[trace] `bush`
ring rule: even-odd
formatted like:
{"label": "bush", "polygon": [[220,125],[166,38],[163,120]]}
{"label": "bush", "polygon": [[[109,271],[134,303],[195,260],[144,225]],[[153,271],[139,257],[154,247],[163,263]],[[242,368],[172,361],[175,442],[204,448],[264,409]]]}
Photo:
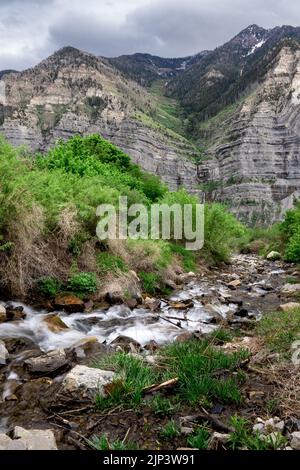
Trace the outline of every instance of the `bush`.
{"label": "bush", "polygon": [[205,234],[204,249],[203,251],[208,261],[212,261],[217,263],[229,261],[231,251],[235,249],[240,249],[248,235],[248,231],[246,227],[236,219],[234,215],[230,213],[224,205],[217,203],[206,204],[205,209]]}
{"label": "bush", "polygon": [[97,288],[97,278],[95,274],[86,272],[87,273],[81,273],[73,275],[70,279],[68,285],[68,289],[71,291],[82,295],[87,294],[93,294],[96,292]]}
{"label": "bush", "polygon": [[62,285],[58,279],[50,277],[45,277],[47,278],[40,279],[38,283],[38,289],[40,293],[48,297],[55,297],[58,293],[62,287]]}
{"label": "bush", "polygon": [[160,281],[160,277],[158,274],[154,273],[150,273],[142,271],[137,274],[142,282],[143,288],[143,290],[147,293],[152,295],[156,295],[155,294],[159,288]]}
{"label": "bush", "polygon": [[285,250],[284,257],[286,261],[291,262],[300,262],[300,204],[298,204],[295,209],[287,212],[284,220],[280,227],[284,241],[285,245]]}
{"label": "bush", "polygon": [[122,258],[119,256],[114,255],[108,252],[102,252],[97,255],[97,263],[99,267],[100,274],[103,275],[110,273],[114,274],[118,271],[124,272],[128,270],[128,268]]}

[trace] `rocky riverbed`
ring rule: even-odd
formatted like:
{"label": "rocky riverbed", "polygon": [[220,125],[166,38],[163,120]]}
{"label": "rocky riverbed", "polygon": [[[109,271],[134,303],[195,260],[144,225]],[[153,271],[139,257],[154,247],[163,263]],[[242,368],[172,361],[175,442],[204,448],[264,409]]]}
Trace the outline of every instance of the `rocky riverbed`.
{"label": "rocky riverbed", "polygon": [[[132,434],[138,434],[138,422],[142,420],[151,421],[151,416],[141,416],[137,419],[134,412],[123,418],[122,413],[101,416],[94,408],[93,397],[96,391],[103,390],[114,378],[114,371],[103,371],[90,367],[94,359],[115,350],[123,350],[132,354],[142,355],[152,361],[156,351],[161,345],[194,337],[200,338],[222,327],[246,329],[266,315],[291,301],[300,288],[297,282],[299,275],[293,266],[277,261],[268,261],[253,255],[238,255],[233,258],[232,264],[218,269],[204,269],[197,275],[189,274],[186,284],[177,289],[169,298],[160,299],[146,298],[140,307],[131,309],[125,304],[70,313],[61,310],[50,312],[36,309],[18,302],[0,302],[0,448],[86,448],[86,440],[98,432],[114,430],[117,426],[136,430]],[[144,445],[148,449],[155,445],[155,425],[151,435]],[[177,419],[182,419],[188,410],[180,410]],[[241,339],[241,343],[251,342],[251,336]],[[291,277],[295,282],[286,284]]]}

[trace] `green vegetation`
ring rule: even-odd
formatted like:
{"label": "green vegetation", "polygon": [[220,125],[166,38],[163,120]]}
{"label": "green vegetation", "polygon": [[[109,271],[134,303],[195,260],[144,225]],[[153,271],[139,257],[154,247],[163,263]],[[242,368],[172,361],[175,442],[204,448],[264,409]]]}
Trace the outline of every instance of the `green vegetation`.
{"label": "green vegetation", "polygon": [[106,252],[100,252],[97,256],[97,265],[98,263],[100,273],[104,276],[109,273],[113,273],[114,274],[118,272],[118,271],[125,272],[129,269],[128,268],[125,263],[123,259],[119,256]]}
{"label": "green vegetation", "polygon": [[61,289],[62,285],[58,279],[50,277],[45,277],[47,278],[40,279],[38,283],[38,288],[39,292],[40,292],[47,297],[55,297]]}
{"label": "green vegetation", "polygon": [[275,312],[264,315],[260,322],[257,324],[256,329],[257,334],[262,337],[263,340],[267,347],[273,352],[277,352],[287,356],[291,354],[291,345],[295,340],[299,339],[300,325],[300,309],[296,309],[283,312]]}
{"label": "green vegetation", "polygon": [[258,227],[250,231],[250,247],[253,242],[256,246],[259,241],[261,244],[258,251],[261,255],[265,256],[271,251],[275,250],[281,252],[285,261],[289,262],[300,263],[300,204],[298,203],[294,209],[286,212],[284,222],[278,223],[266,228]]}
{"label": "green vegetation", "polygon": [[208,446],[210,437],[210,434],[207,428],[203,426],[199,426],[195,433],[187,439],[187,442],[190,447],[193,448],[201,450],[206,450]]}
{"label": "green vegetation", "polygon": [[[242,397],[239,387],[239,379],[232,378],[230,371],[237,370],[241,361],[248,357],[248,353],[242,350],[231,354],[226,354],[222,351],[216,349],[211,345],[209,340],[191,341],[177,343],[164,347],[160,352],[157,366],[150,366],[141,359],[119,352],[100,359],[94,363],[94,367],[116,371],[117,377],[111,388],[107,397],[97,396],[96,403],[100,410],[121,405],[137,406],[148,404],[154,413],[160,415],[170,415],[177,409],[179,403],[188,404],[193,407],[197,407],[201,404],[210,404],[216,400],[223,403],[233,403],[238,404],[242,402]],[[175,395],[167,398],[158,394],[154,396],[150,402],[143,402],[143,389],[152,384],[175,378],[179,378]],[[217,370],[228,370],[228,377],[218,377]]]}
{"label": "green vegetation", "polygon": [[252,450],[275,450],[285,445],[287,441],[285,437],[278,433],[275,439],[270,436],[264,439],[257,433],[253,433],[251,427],[245,419],[234,415],[231,419],[231,424],[234,428],[234,432],[230,436],[229,443],[229,447],[233,450],[243,449]]}
{"label": "green vegetation", "polygon": [[106,451],[109,450],[138,450],[137,446],[134,443],[130,442],[124,442],[118,439],[111,441],[110,442],[108,438],[105,434],[100,437],[95,436],[90,440],[92,441],[88,441],[89,444],[93,449],[98,450]]}
{"label": "green vegetation", "polygon": [[178,403],[174,403],[174,399],[173,401],[169,399],[158,394],[159,395],[155,395],[149,402],[148,405],[154,414],[154,415],[162,417],[171,415],[176,411],[178,410]]}
{"label": "green vegetation", "polygon": [[285,219],[281,226],[282,231],[285,244],[285,249],[284,256],[286,261],[291,262],[300,262],[300,204],[298,204],[295,209],[287,212],[285,216]]}
{"label": "green vegetation", "polygon": [[158,290],[165,292],[165,272],[175,263],[180,264],[187,271],[196,271],[197,258],[201,257],[213,264],[228,260],[232,249],[238,248],[240,241],[245,235],[246,229],[220,204],[205,205],[205,244],[203,249],[196,253],[187,251],[184,246],[185,240],[175,240],[173,226],[170,241],[158,240],[129,240],[119,241],[119,245],[108,243],[99,243],[96,236],[97,215],[96,208],[103,203],[118,206],[119,196],[127,196],[129,204],[142,203],[149,208],[152,203],[181,204],[192,204],[194,216],[197,198],[189,195],[183,189],[171,194],[156,176],[147,174],[130,161],[130,157],[98,135],[92,135],[84,138],[76,136],[65,142],[60,142],[47,153],[34,158],[24,148],[14,149],[1,137],[0,143],[0,271],[3,287],[15,296],[24,297],[37,287],[42,294],[53,297],[59,289],[59,284],[48,279],[56,279],[64,288],[82,295],[89,295],[96,292],[97,287],[102,285],[105,277],[112,274],[118,276],[132,269],[139,273],[146,293],[153,294]]}
{"label": "green vegetation", "polygon": [[138,274],[140,279],[142,283],[143,289],[146,293],[153,295],[156,293],[159,287],[160,279],[158,274],[140,271]]}
{"label": "green vegetation", "polygon": [[180,429],[179,427],[174,420],[170,420],[162,429],[160,434],[163,439],[173,439],[178,436],[180,435]]}
{"label": "green vegetation", "polygon": [[84,272],[83,273],[79,273],[72,276],[69,281],[68,285],[68,289],[73,292],[82,295],[90,294],[94,294],[97,290],[97,278],[95,274],[96,273],[92,273]]}

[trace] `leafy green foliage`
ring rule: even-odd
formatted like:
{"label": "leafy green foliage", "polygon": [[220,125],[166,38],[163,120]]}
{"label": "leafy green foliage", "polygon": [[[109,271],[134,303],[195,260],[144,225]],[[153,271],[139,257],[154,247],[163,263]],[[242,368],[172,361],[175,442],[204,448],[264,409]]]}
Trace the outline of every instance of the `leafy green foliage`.
{"label": "leafy green foliage", "polygon": [[222,204],[215,203],[213,204],[206,204],[205,209],[205,236],[204,253],[207,259],[217,263],[224,261],[228,261],[230,256],[231,250],[239,248],[243,243],[244,239],[248,237],[248,232],[245,226],[240,223]]}
{"label": "leafy green foliage", "polygon": [[291,210],[286,213],[284,222],[281,224],[281,228],[284,238],[286,244],[285,255],[285,260],[289,262],[300,262],[300,204],[298,204],[294,210]]}
{"label": "leafy green foliage", "polygon": [[95,274],[96,273],[92,273],[84,272],[83,273],[79,273],[72,276],[69,281],[68,285],[68,289],[73,292],[77,293],[81,295],[90,294],[94,294],[97,290],[97,278]]}
{"label": "leafy green foliage", "polygon": [[38,288],[39,292],[48,297],[55,297],[58,293],[62,287],[62,285],[58,279],[50,277],[45,277],[47,278],[40,279],[38,283]]}
{"label": "leafy green foliage", "polygon": [[160,181],[158,177],[144,173],[139,167],[130,161],[130,157],[115,146],[102,138],[98,135],[91,135],[84,138],[77,136],[73,137],[66,142],[60,142],[46,155],[39,155],[36,160],[37,167],[40,169],[59,170],[82,177],[86,176],[93,177],[97,176],[106,186],[110,186],[123,191],[126,187],[144,194],[151,201],[155,201],[161,197],[166,191],[166,187]]}

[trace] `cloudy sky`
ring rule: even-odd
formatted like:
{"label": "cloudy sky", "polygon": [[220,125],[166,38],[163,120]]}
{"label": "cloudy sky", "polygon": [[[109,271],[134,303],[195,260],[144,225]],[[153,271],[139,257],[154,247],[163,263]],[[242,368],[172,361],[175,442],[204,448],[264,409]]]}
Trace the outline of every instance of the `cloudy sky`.
{"label": "cloudy sky", "polygon": [[214,48],[228,40],[248,25],[255,23],[267,28],[285,24],[300,26],[300,15],[299,0],[82,0],[0,0],[0,70],[11,68],[20,70],[35,64],[59,48],[68,44],[99,55],[112,56],[136,52],[147,52],[167,57],[185,56],[206,49]]}

